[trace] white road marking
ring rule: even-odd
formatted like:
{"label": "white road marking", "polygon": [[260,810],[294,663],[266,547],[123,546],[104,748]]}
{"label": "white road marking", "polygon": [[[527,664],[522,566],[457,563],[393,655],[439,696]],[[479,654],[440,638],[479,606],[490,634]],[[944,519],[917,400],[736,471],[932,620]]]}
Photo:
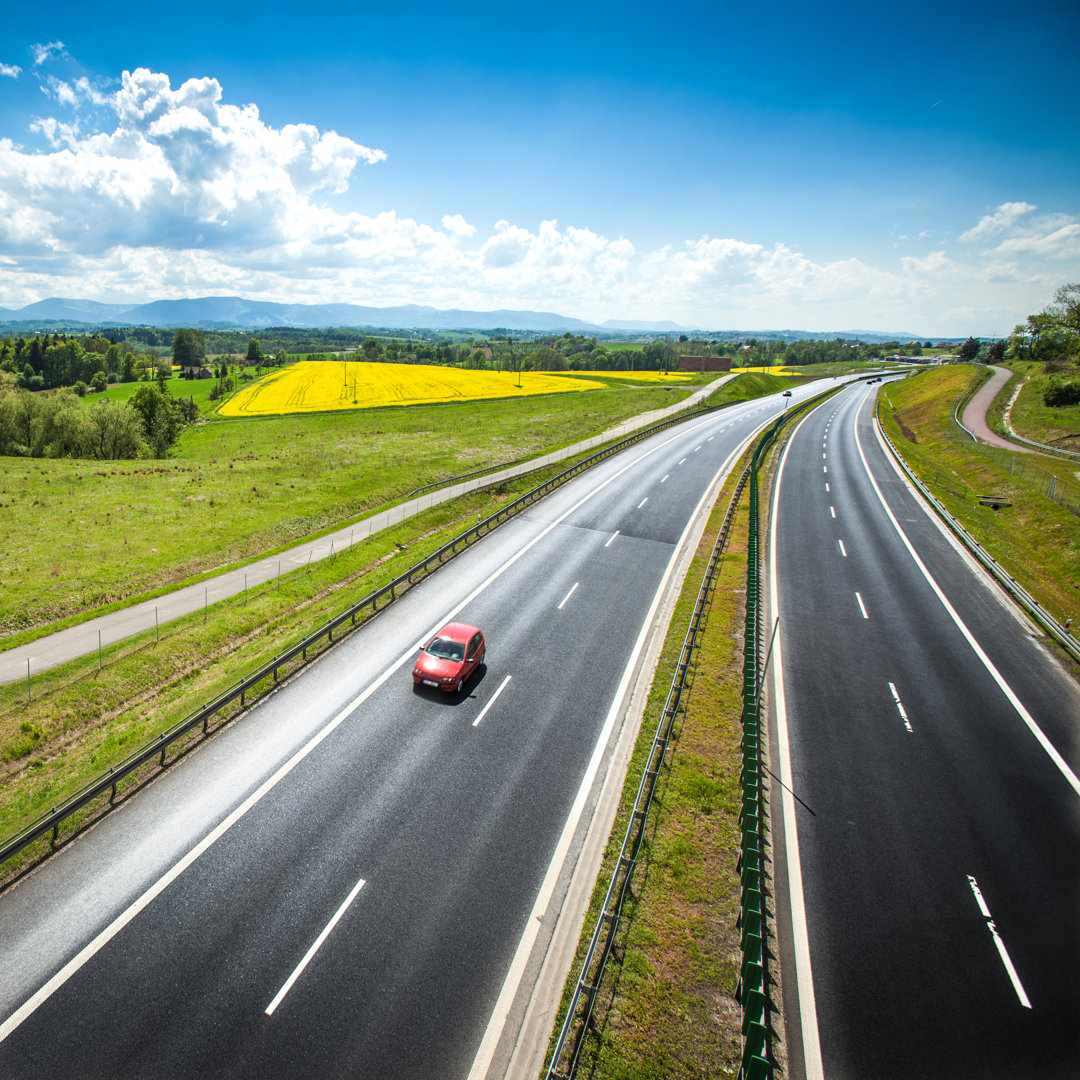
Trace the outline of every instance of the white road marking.
{"label": "white road marking", "polygon": [[1023,1007],[1031,1010],[1032,1006],[996,926],[976,880],[972,875],[967,875],[967,880],[988,928],[992,935],[1001,960],[1006,969],[1015,991]]}
{"label": "white road marking", "polygon": [[364,879],[360,879],[327,925],[315,941],[266,1009],[264,1014],[271,1016],[327,938],[365,884]]}
{"label": "white road marking", "polygon": [[[716,473],[691,516],[674,550],[621,679],[602,729],[532,910],[523,930],[518,946],[466,1080],[482,1080],[486,1077],[534,946],[583,812],[595,778],[607,749],[617,718],[623,713],[632,678],[680,553],[713,487],[732,465],[737,455],[750,442],[752,434],[727,459]],[[753,434],[765,428],[764,423]]]}
{"label": "white road marking", "polygon": [[832,518],[836,519],[836,513],[834,505],[829,507]]}
{"label": "white road marking", "polygon": [[843,557],[847,557],[847,554],[845,546],[842,540],[838,540],[840,550]]}
{"label": "white road marking", "polygon": [[387,682],[441,627],[454,618],[527,553],[581,507],[629,470],[681,437],[681,433],[672,436],[630,461],[590,490],[507,559],[448,613],[436,622],[418,645],[405,652],[305,744],[195,846],[148,888],[44,985],[0,1025],[1,1043],[121,931],[127,925],[334,731],[362,704]]}
{"label": "white road marking", "polygon": [[862,448],[857,426],[854,430],[856,444],[869,480],[890,521],[913,560],[943,606],[982,664],[1076,794],[1080,796],[1080,780],[1050,741],[971,633],[921,559],[886,502],[870,468]]}
{"label": "white road marking", "polygon": [[579,582],[575,582],[558,606],[556,610],[561,610],[579,586]]}
{"label": "white road marking", "polygon": [[769,600],[771,617],[778,620],[773,647],[772,675],[778,750],[784,838],[795,963],[795,984],[797,992],[799,1022],[802,1036],[804,1074],[807,1080],[822,1080],[824,1074],[821,1054],[798,838],[796,804],[792,792],[793,777],[787,717],[782,652],[785,625],[781,610],[777,568],[779,505],[784,470],[788,454],[800,427],[813,414],[807,413],[785,445],[778,467],[774,486],[769,549]]}
{"label": "white road marking", "polygon": [[830,492],[830,485],[826,482],[825,487],[826,493]]}
{"label": "white road marking", "polygon": [[823,473],[827,474],[828,470],[828,468],[826,464],[824,467],[823,465]]}
{"label": "white road marking", "polygon": [[639,509],[643,507],[647,502],[649,497],[645,497],[638,505],[636,508]]}
{"label": "white road marking", "polygon": [[609,539],[604,546],[606,548],[610,546],[611,544],[619,534],[620,530],[616,530],[616,531]]}
{"label": "white road marking", "polygon": [[670,474],[665,474],[665,475],[660,482],[663,483],[669,478]]}
{"label": "white road marking", "polygon": [[869,617],[860,592],[855,593],[861,613],[864,619],[868,619]]}
{"label": "white road marking", "polygon": [[688,459],[684,457],[684,458],[679,461],[678,464],[680,465],[684,463]]}
{"label": "white road marking", "polygon": [[693,452],[698,453],[702,447],[699,445],[695,447]]}
{"label": "white road marking", "polygon": [[481,721],[493,705],[508,684],[512,677],[511,675],[507,675],[496,691],[485,705],[472,724],[473,727],[478,726]]}
{"label": "white road marking", "polygon": [[895,686],[892,682],[888,682],[889,688],[898,711],[907,730],[914,733],[908,717]]}

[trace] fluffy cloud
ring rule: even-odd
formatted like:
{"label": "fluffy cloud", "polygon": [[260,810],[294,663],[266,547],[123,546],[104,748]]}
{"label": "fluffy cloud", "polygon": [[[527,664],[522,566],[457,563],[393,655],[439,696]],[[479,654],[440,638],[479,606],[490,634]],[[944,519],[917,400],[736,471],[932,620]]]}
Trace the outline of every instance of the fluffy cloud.
{"label": "fluffy cloud", "polygon": [[[385,209],[364,213],[342,205],[360,169],[384,162],[386,153],[308,124],[268,125],[254,105],[229,104],[216,78],[191,78],[174,89],[166,75],[141,68],[124,74],[118,87],[37,75],[46,99],[70,114],[37,119],[30,127],[36,150],[0,137],[0,306],[15,307],[49,295],[142,299],[225,294],[301,302],[348,301],[378,305],[414,302],[443,307],[542,309],[590,319],[667,319],[697,327],[841,329],[863,327],[941,334],[1005,330],[1042,304],[1069,271],[1061,261],[1080,254],[1080,221],[1060,215],[1039,215],[1029,202],[1004,203],[962,234],[961,258],[943,249],[881,267],[853,257],[820,262],[782,242],[769,245],[709,235],[640,252],[629,239],[547,219],[535,226],[503,220],[478,226],[456,212],[428,225]],[[36,66],[64,52],[60,41],[35,49]]]}
{"label": "fluffy cloud", "polygon": [[1035,211],[1038,207],[1025,202],[1009,202],[1001,205],[991,214],[986,215],[972,228],[960,235],[960,241],[970,242],[977,241],[1009,229],[1021,219]]}
{"label": "fluffy cloud", "polygon": [[39,67],[43,64],[57,57],[66,55],[65,47],[63,42],[58,40],[45,44],[38,43],[32,46],[33,61],[34,67]]}
{"label": "fluffy cloud", "polygon": [[21,72],[21,67],[0,62],[0,76],[12,78],[17,78]]}

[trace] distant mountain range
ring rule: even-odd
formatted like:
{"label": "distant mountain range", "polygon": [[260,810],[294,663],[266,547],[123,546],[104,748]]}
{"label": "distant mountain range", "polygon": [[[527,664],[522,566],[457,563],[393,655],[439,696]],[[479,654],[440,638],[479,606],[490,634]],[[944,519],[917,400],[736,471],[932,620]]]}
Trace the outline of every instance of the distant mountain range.
{"label": "distant mountain range", "polygon": [[551,333],[569,331],[592,335],[610,332],[649,334],[697,333],[709,336],[809,338],[857,338],[863,341],[914,340],[917,335],[851,331],[823,333],[796,331],[722,331],[683,327],[671,321],[609,320],[598,324],[549,312],[510,310],[477,311],[412,305],[373,307],[342,303],[310,305],[258,301],[235,297],[208,297],[176,300],[160,300],[137,305],[100,303],[92,300],[49,298],[15,310],[0,308],[0,325],[16,330],[140,326],[254,330],[281,327],[319,329],[331,327],[481,331],[497,329]]}

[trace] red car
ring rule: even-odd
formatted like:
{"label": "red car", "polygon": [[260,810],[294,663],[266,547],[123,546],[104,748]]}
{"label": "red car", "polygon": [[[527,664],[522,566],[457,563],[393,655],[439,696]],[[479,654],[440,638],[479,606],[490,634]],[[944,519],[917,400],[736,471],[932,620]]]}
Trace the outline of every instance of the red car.
{"label": "red car", "polygon": [[484,636],[477,627],[462,623],[454,622],[443,627],[424,648],[413,667],[412,673],[414,689],[423,686],[435,687],[448,692],[460,692],[465,682],[484,662],[486,651]]}

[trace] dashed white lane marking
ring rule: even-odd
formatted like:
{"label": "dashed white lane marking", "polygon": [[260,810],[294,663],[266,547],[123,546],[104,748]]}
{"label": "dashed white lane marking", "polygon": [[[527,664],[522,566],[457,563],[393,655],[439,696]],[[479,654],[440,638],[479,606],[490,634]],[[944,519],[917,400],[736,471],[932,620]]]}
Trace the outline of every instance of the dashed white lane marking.
{"label": "dashed white lane marking", "polygon": [[832,518],[836,519],[836,513],[834,505],[829,507]]}
{"label": "dashed white lane marking", "polygon": [[828,470],[828,469],[827,465],[824,465],[823,468],[823,473],[827,474]]}
{"label": "dashed white lane marking", "polygon": [[693,452],[695,453],[699,452],[702,447],[703,446],[699,445],[695,447]]}
{"label": "dashed white lane marking", "polygon": [[830,492],[830,486],[828,482],[826,482],[825,487],[826,493]]}
{"label": "dashed white lane marking", "polygon": [[861,612],[864,619],[868,619],[869,617],[860,592],[856,592],[856,597]]}
{"label": "dashed white lane marking", "polygon": [[496,691],[485,705],[472,724],[473,727],[478,726],[481,721],[494,704],[511,679],[512,675],[507,675]]}
{"label": "dashed white lane marking", "polygon": [[680,465],[686,462],[687,458],[685,457],[679,461],[678,464]]}
{"label": "dashed white lane marking", "polygon": [[611,544],[619,534],[620,530],[616,530],[616,531],[609,539],[604,546],[606,548],[610,546]]}
{"label": "dashed white lane marking", "polygon": [[559,604],[557,610],[561,610],[579,586],[580,582],[575,582],[566,595]]}
{"label": "dashed white lane marking", "polygon": [[670,474],[665,474],[665,475],[660,482],[663,483],[669,478]]}
{"label": "dashed white lane marking", "polygon": [[905,709],[894,684],[890,681],[888,685],[898,712],[908,732],[914,733],[911,725]]}
{"label": "dashed white lane marking", "polygon": [[312,945],[304,957],[297,966],[265,1010],[266,1015],[271,1016],[319,949],[337,924],[365,884],[365,879],[360,879],[351,891],[346,899]]}
{"label": "dashed white lane marking", "polygon": [[847,554],[845,546],[842,540],[838,540],[840,550],[843,557],[847,557]]}
{"label": "dashed white lane marking", "polygon": [[1000,957],[1022,1006],[1028,1009],[1033,1008],[1027,995],[996,926],[976,880],[972,875],[967,875],[967,880],[988,928],[992,935]]}
{"label": "dashed white lane marking", "polygon": [[647,502],[649,497],[645,497],[638,505],[636,508],[639,509],[643,507]]}

